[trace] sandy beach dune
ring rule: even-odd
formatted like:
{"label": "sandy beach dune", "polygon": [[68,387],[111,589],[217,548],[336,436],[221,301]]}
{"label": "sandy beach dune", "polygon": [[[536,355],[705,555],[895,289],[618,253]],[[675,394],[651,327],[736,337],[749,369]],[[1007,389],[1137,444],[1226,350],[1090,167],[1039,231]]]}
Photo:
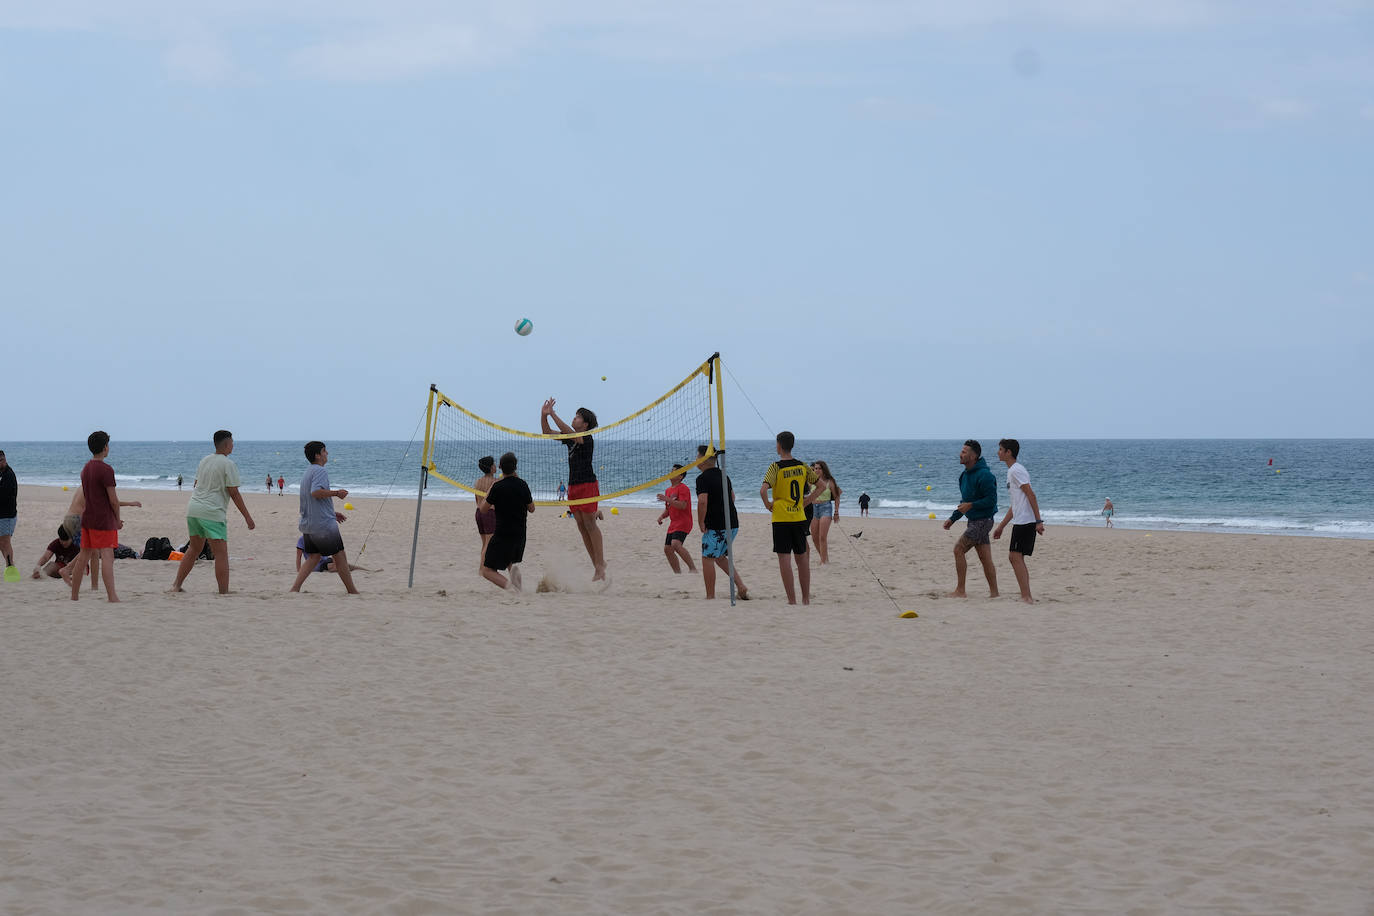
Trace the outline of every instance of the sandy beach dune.
{"label": "sandy beach dune", "polygon": [[[90,591],[74,604],[59,581],[0,583],[0,901],[4,913],[1180,913],[1374,913],[1374,629],[1368,607],[1372,541],[1050,527],[1030,562],[1037,606],[1020,605],[1003,543],[995,547],[1004,597],[990,601],[975,563],[966,602],[939,597],[953,586],[952,536],[932,521],[841,518],[829,565],[815,569],[811,608],[785,605],[764,517],[746,516],[737,547],[752,602],[705,601],[699,577],[671,575],[652,510],[624,510],[604,522],[612,585],[598,593],[572,522],[541,508],[532,519],[524,580],[555,589],[512,596],[479,579],[471,502],[426,501],[414,589],[406,589],[414,499],[358,500],[343,533],[364,594],[348,599],[336,577],[317,573],[293,596],[295,498],[247,494],[258,528],[250,533],[231,509],[232,594],[217,596],[209,564],[197,565],[182,595],[167,595],[173,563],[118,561],[119,606]],[[15,547],[25,575],[55,531],[70,493],[24,486]],[[125,511],[127,544],[163,535],[181,543],[186,494],[123,491],[146,506]]]}

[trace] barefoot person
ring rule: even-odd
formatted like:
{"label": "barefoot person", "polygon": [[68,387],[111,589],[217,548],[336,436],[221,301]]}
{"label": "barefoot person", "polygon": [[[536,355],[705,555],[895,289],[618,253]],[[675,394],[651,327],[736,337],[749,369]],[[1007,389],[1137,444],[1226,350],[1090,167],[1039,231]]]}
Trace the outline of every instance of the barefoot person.
{"label": "barefoot person", "polygon": [[[670,522],[664,545],[664,553],[674,573],[680,575],[682,562],[693,572],[697,571],[690,554],[684,547],[684,543],[692,527],[691,492],[684,482],[685,473],[675,473],[670,479],[670,485],[664,493],[658,494],[657,499],[665,505],[656,522],[661,526],[666,519]],[[672,467],[673,472],[680,472],[683,465],[675,463]]]}
{"label": "barefoot person", "polygon": [[1105,519],[1107,529],[1113,527],[1114,506],[1110,498],[1106,498],[1101,513]]}
{"label": "barefoot person", "polygon": [[[560,440],[567,449],[569,470],[567,497],[570,501],[599,497],[599,487],[594,468],[594,443],[591,435],[582,435]],[[569,506],[595,570],[592,581],[603,581],[607,577],[602,533],[599,528],[597,501]],[[562,433],[584,433],[597,427],[596,414],[584,406],[577,409],[570,424],[564,422],[555,412],[555,399],[549,398],[541,407],[541,428],[546,435],[555,433],[554,425]]]}
{"label": "barefoot person", "polygon": [[[702,535],[702,568],[706,599],[714,599],[717,567],[729,575],[730,564],[727,552],[737,535],[739,524],[732,484],[717,465],[716,453],[702,462],[696,484],[698,525]],[[742,581],[736,562],[733,580],[739,600],[749,600],[750,594]],[[698,448],[699,457],[706,455],[708,447],[701,444]]]}
{"label": "barefoot person", "polygon": [[999,442],[998,456],[1008,467],[1007,486],[1011,503],[1006,515],[993,531],[993,540],[999,539],[1009,521],[1012,525],[1012,534],[1009,547],[1009,559],[1014,571],[1023,602],[1034,603],[1030,591],[1028,570],[1024,558],[1032,554],[1037,534],[1044,534],[1044,524],[1040,516],[1037,499],[1030,485],[1028,472],[1019,461],[1019,441],[1005,437]]}
{"label": "barefoot person", "polygon": [[237,466],[228,456],[235,450],[232,432],[218,429],[213,436],[215,451],[201,460],[196,471],[193,494],[188,503],[186,518],[189,540],[169,592],[180,592],[208,540],[213,557],[214,571],[219,593],[227,595],[229,588],[229,557],[227,543],[227,507],[231,500],[243,517],[249,530],[256,527],[239,491],[241,482]]}
{"label": "barefoot person", "polygon": [[995,566],[993,562],[990,535],[997,509],[997,486],[995,477],[981,455],[981,444],[971,438],[964,443],[958,459],[965,469],[960,475],[959,484],[962,500],[943,526],[946,531],[962,517],[967,517],[968,523],[965,532],[960,536],[953,549],[956,565],[957,587],[948,597],[966,597],[967,553],[970,548],[976,550],[990,588],[990,597],[996,598],[998,594]]}
{"label": "barefoot person", "polygon": [[17,518],[17,507],[18,485],[15,473],[8,463],[4,451],[0,449],[0,555],[3,559],[5,568],[13,566],[13,550],[11,538],[15,530]]}
{"label": "barefoot person", "polygon": [[773,550],[778,559],[780,576],[790,605],[796,605],[796,588],[794,584],[792,565],[794,556],[803,605],[810,604],[810,576],[807,538],[809,531],[806,508],[813,503],[816,493],[814,487],[819,478],[816,472],[791,455],[796,439],[791,431],[782,431],[776,435],[776,449],[778,460],[769,465],[759,492],[765,508],[771,511],[773,542]]}
{"label": "barefoot person", "polygon": [[32,571],[32,579],[39,579],[45,576],[52,578],[65,578],[62,571],[76,559],[80,552],[80,548],[64,526],[59,526],[56,539],[48,544],[44,553]]}
{"label": "barefoot person", "polygon": [[821,565],[828,564],[828,532],[833,522],[838,519],[842,490],[834,479],[826,462],[822,460],[812,462],[811,468],[817,474],[818,480],[816,487],[817,492],[814,503],[814,511],[810,529],[813,543],[816,548]]}
{"label": "barefoot person", "polygon": [[299,493],[300,518],[298,528],[302,534],[304,555],[290,592],[298,592],[306,579],[316,568],[321,557],[331,557],[340,579],[349,594],[359,594],[354,585],[339,527],[347,517],[333,510],[333,498],[345,498],[348,494],[347,489],[331,489],[325,466],[328,460],[328,450],[323,442],[313,440],[304,446],[304,453],[310,466],[302,477]]}
{"label": "barefoot person", "polygon": [[[482,495],[476,495],[475,522],[481,544],[479,556],[479,573],[484,567],[486,552],[490,541],[495,532],[495,511]],[[495,460],[490,455],[479,459],[477,464],[483,475],[474,482],[474,489],[481,494],[486,494],[497,479],[494,472]]]}
{"label": "barefoot person", "polygon": [[[503,476],[489,487],[486,500],[492,508],[495,518],[494,533],[485,549],[481,576],[501,588],[518,592],[523,588],[518,564],[522,561],[526,543],[528,515],[536,511],[532,494],[526,482],[517,475],[517,457],[509,451],[501,456],[499,466]],[[509,568],[509,579],[500,572]]]}
{"label": "barefoot person", "polygon": [[139,501],[121,502],[117,496],[114,471],[105,460],[109,454],[110,438],[107,432],[97,430],[88,437],[88,448],[92,456],[81,472],[81,480],[84,502],[82,517],[81,553],[72,565],[71,596],[73,601],[79,600],[80,587],[85,568],[99,558],[103,568],[107,600],[111,603],[119,602],[114,583],[113,555],[118,543],[118,532],[124,525],[119,513],[122,506],[142,507]]}

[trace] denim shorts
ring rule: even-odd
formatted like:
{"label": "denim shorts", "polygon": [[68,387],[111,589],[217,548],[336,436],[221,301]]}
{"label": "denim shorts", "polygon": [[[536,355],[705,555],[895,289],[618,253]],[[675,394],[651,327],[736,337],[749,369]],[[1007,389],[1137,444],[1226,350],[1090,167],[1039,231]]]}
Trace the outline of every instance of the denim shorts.
{"label": "denim shorts", "polygon": [[833,516],[834,505],[833,501],[828,501],[824,502],[818,502],[814,504],[814,518],[824,518]]}
{"label": "denim shorts", "polygon": [[17,521],[17,515],[16,517],[0,518],[0,536],[9,536],[14,534]]}

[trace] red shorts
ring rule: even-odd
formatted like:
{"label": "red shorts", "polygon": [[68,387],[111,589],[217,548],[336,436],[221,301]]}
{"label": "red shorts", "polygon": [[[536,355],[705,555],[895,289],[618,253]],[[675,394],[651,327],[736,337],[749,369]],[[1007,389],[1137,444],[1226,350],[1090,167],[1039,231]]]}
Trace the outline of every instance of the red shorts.
{"label": "red shorts", "polygon": [[118,547],[118,530],[109,531],[89,529],[82,527],[82,541],[81,546],[85,549],[112,549]]}
{"label": "red shorts", "polygon": [[[599,496],[599,486],[597,480],[587,483],[569,484],[566,497],[570,500],[575,500]],[[596,514],[599,505],[595,501],[583,504],[570,506],[570,511],[591,514]]]}

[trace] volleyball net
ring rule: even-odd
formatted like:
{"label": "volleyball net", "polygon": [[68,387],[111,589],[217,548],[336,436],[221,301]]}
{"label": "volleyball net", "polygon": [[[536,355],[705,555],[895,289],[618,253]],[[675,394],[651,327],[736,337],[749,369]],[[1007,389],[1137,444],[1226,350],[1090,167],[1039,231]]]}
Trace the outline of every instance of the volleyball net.
{"label": "volleyball net", "polygon": [[[629,415],[610,421],[600,416],[596,427],[585,432],[555,433],[522,430],[500,425],[431,385],[426,416],[416,520],[417,539],[421,504],[430,477],[477,496],[484,494],[474,484],[482,475],[477,462],[487,455],[498,460],[505,451],[517,455],[519,476],[530,486],[536,505],[566,507],[597,501],[608,501],[665,485],[672,476],[698,467],[702,462],[724,448],[724,404],[722,364],[717,352],[666,392]],[[593,443],[593,463],[601,495],[582,499],[568,499],[564,490],[568,473],[568,450],[563,441],[589,434]],[[570,423],[578,405],[559,405],[558,415]],[[707,445],[707,455],[697,456],[698,445]]]}

